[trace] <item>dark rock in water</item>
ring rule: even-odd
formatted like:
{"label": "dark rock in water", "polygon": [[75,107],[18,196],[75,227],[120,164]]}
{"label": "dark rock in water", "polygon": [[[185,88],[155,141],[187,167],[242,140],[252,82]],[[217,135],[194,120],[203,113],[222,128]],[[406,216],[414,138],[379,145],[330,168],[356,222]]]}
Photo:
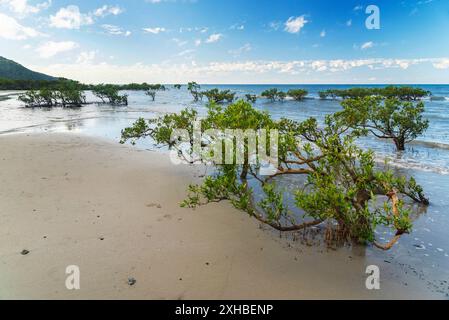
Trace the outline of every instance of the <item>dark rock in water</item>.
{"label": "dark rock in water", "polygon": [[29,250],[24,249],[24,250],[21,251],[21,255],[26,255],[30,253]]}
{"label": "dark rock in water", "polygon": [[130,277],[129,279],[128,277],[128,285],[132,286],[136,284],[137,280],[134,278]]}

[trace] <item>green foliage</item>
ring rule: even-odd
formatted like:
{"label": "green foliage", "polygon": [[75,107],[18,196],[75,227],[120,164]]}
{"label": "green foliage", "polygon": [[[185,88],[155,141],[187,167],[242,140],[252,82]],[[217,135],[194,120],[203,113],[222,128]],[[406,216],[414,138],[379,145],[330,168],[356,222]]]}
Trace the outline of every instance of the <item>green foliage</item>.
{"label": "green foliage", "polygon": [[177,114],[167,114],[157,119],[151,119],[146,122],[143,118],[139,118],[132,127],[126,128],[122,130],[121,141],[122,144],[129,140],[133,145],[139,139],[150,137],[154,139],[157,144],[172,147],[176,145],[177,141],[172,141],[172,134],[174,129],[186,129],[191,137],[194,129],[193,124],[197,117],[197,111],[192,109],[186,109]]}
{"label": "green foliage", "polygon": [[286,98],[287,94],[275,88],[271,88],[266,90],[261,93],[261,96],[270,100],[273,102],[277,100],[282,101]]}
{"label": "green foliage", "polygon": [[46,80],[18,80],[4,79],[0,79],[0,90],[39,90],[47,88],[50,89],[57,90],[62,84],[67,83],[71,83],[75,84],[82,90],[87,90],[88,86],[79,83],[75,81],[69,80],[62,78],[58,78],[60,79],[50,81]]}
{"label": "green foliage", "polygon": [[228,102],[229,103],[233,102],[235,98],[235,92],[231,92],[230,90],[220,90],[216,88],[202,92],[203,95],[207,97],[209,102],[218,103]]}
{"label": "green foliage", "polygon": [[[110,85],[116,87],[118,91],[122,90],[137,91],[142,91],[149,90],[150,86],[152,86],[145,82],[140,84],[138,83],[134,83],[118,85]],[[95,85],[90,85],[88,89],[88,90],[92,90],[97,86]]]}
{"label": "green foliage", "polygon": [[195,90],[197,91],[201,89],[201,87],[198,83],[194,82],[189,82],[187,85],[188,92],[189,91]]}
{"label": "green foliage", "polygon": [[280,91],[277,93],[277,97],[279,101],[284,101],[286,99],[287,95],[285,92]]}
{"label": "green foliage", "polygon": [[332,99],[339,97],[343,99],[347,99],[362,98],[372,96],[378,96],[386,98],[396,98],[400,100],[409,101],[415,101],[423,98],[429,95],[431,93],[420,88],[407,87],[388,86],[384,88],[364,88],[356,87],[348,89],[331,89],[324,91],[318,92],[321,99],[331,98]]}
{"label": "green foliage", "polygon": [[415,101],[421,99],[430,95],[430,92],[422,89],[421,88],[405,87],[401,87],[389,86],[383,89],[380,89],[381,93],[377,95],[380,95],[387,98],[397,98],[404,101]]}
{"label": "green foliage", "polygon": [[106,103],[114,105],[127,105],[128,103],[128,95],[119,95],[118,90],[119,92],[119,88],[117,86],[108,84],[100,84],[92,87],[92,93],[96,96],[101,99],[103,103]]}
{"label": "green foliage", "polygon": [[150,90],[157,91],[164,91],[168,89],[163,85],[159,84],[150,84],[152,85],[148,85],[148,89]]}
{"label": "green foliage", "polygon": [[173,88],[179,90],[183,87],[182,86],[181,84],[176,84],[172,86],[175,87]]}
{"label": "green foliage", "polygon": [[[228,200],[237,208],[280,231],[290,231],[299,230],[328,221],[337,223],[338,235],[362,243],[373,243],[383,249],[389,249],[402,234],[409,232],[412,227],[410,216],[410,210],[402,198],[406,197],[424,204],[429,204],[422,189],[413,178],[409,179],[396,174],[387,167],[379,167],[375,165],[373,151],[364,151],[355,145],[355,140],[366,133],[365,129],[349,125],[346,119],[340,115],[327,116],[324,125],[319,127],[316,119],[311,118],[302,122],[285,119],[274,121],[268,113],[256,110],[248,103],[241,100],[226,107],[210,103],[207,116],[202,122],[201,133],[211,128],[224,132],[228,129],[268,129],[279,129],[279,164],[276,173],[269,176],[261,176],[257,174],[258,163],[253,164],[246,159],[243,163],[232,162],[227,164],[216,163],[213,175],[206,177],[201,185],[190,185],[188,192],[188,197],[181,205],[187,207],[193,207],[211,202]],[[122,130],[122,144],[130,139],[133,144],[139,138],[150,137],[159,145],[167,145],[178,150],[179,138],[171,136],[174,129],[186,129],[189,133],[187,144],[190,145],[189,153],[194,154],[193,123],[199,119],[195,111],[187,109],[178,114],[166,115],[157,119],[146,121],[140,118],[132,127]],[[285,175],[304,176],[305,179],[295,179],[294,202],[295,208],[288,208],[284,196],[284,191],[279,189],[277,181]],[[379,224],[396,230],[396,236],[389,244],[381,245],[375,242],[375,229]],[[248,139],[242,141],[234,141],[233,153],[242,148],[248,153]],[[302,212],[306,221],[298,223],[291,210]],[[254,183],[260,184],[258,195],[259,201],[254,196]],[[202,139],[203,146],[209,145],[208,139]],[[202,161],[197,157],[191,157],[197,161]]]}
{"label": "green foliage", "polygon": [[246,94],[245,97],[245,99],[247,102],[254,103],[257,101],[257,96],[253,94]]}
{"label": "green foliage", "polygon": [[75,83],[71,82],[66,82],[61,84],[56,94],[60,101],[63,107],[70,106],[80,106],[86,103],[86,99],[84,94],[79,85]]}
{"label": "green foliage", "polygon": [[187,84],[187,88],[193,97],[195,102],[201,100],[202,100],[203,96],[202,92],[199,90],[201,90],[201,86],[195,82],[190,82]]}
{"label": "green foliage", "polygon": [[165,91],[166,89],[167,88],[163,85],[159,84],[154,84],[156,85],[148,85],[147,88],[148,88],[145,94],[151,97],[153,102],[155,99],[155,98],[157,91]]}
{"label": "green foliage", "polygon": [[166,89],[165,85],[159,84],[149,84],[145,82],[144,83],[140,83],[120,84],[121,85],[114,84],[110,84],[104,85],[106,84],[98,85],[85,85],[85,90],[92,90],[92,91],[99,86],[104,86],[113,87],[118,91],[146,91],[150,90],[161,91],[165,91]]}
{"label": "green foliage", "polygon": [[155,100],[156,92],[155,90],[149,90],[144,93],[152,98],[152,102],[153,101]]}
{"label": "green foliage", "polygon": [[405,144],[415,139],[427,130],[429,122],[423,118],[424,106],[423,102],[414,103],[407,101],[401,101],[396,98],[391,98],[383,99],[380,97],[367,97],[363,98],[349,99],[342,102],[343,110],[336,114],[339,118],[353,128],[362,128],[367,130],[378,138],[385,139],[392,139],[399,151],[405,150]]}
{"label": "green foliage", "polygon": [[64,107],[78,107],[86,103],[85,97],[80,87],[76,82],[60,82],[58,88],[53,88],[45,87],[38,91],[34,90],[27,91],[27,92],[19,96],[19,100],[25,103],[26,106],[31,107],[52,107],[60,105]]}
{"label": "green foliage", "polygon": [[43,97],[47,94],[41,95],[39,91],[31,90],[23,94],[18,97],[19,100],[25,103],[26,106],[31,107],[47,106],[49,107],[53,106],[52,100],[49,104],[48,99]]}
{"label": "green foliage", "polygon": [[301,101],[302,100],[307,96],[308,92],[307,90],[301,89],[290,89],[287,93],[287,95],[297,101]]}

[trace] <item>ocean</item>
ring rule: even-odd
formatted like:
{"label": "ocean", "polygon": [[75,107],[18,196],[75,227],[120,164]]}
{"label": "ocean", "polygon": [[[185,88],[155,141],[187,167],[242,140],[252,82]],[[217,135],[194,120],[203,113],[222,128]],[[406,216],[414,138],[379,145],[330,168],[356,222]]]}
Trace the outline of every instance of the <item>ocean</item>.
{"label": "ocean", "polygon": [[[191,96],[184,86],[180,91],[172,88],[166,92],[158,92],[154,102],[142,92],[129,91],[129,105],[125,107],[116,107],[105,105],[89,105],[79,109],[27,109],[15,98],[0,102],[0,134],[24,131],[30,132],[39,131],[72,131],[119,140],[121,129],[132,124],[138,117],[151,118],[167,112],[175,112],[187,107],[192,107],[196,109],[202,114],[206,114],[205,102],[194,103]],[[368,137],[361,140],[360,144],[364,147],[373,149],[381,162],[385,158],[389,159],[392,165],[399,167],[409,167],[449,175],[449,85],[415,85],[431,92],[432,99],[428,98],[424,100],[426,107],[425,116],[430,122],[429,129],[421,136],[407,146],[406,152],[397,154],[391,141],[380,140],[373,137]],[[284,117],[301,121],[313,116],[321,123],[325,116],[341,109],[339,101],[325,100],[319,99],[318,92],[324,90],[333,88],[342,89],[353,87],[348,85],[203,85],[204,90],[212,88],[228,89],[236,92],[238,97],[243,97],[248,93],[259,95],[265,90],[273,87],[283,91],[287,91],[293,88],[305,88],[309,93],[306,100],[300,102],[287,100],[283,102],[271,102],[265,99],[258,99],[255,105],[258,109],[267,111],[276,119]],[[142,142],[138,145],[145,148],[152,148],[148,142]],[[88,92],[88,101],[94,101],[98,100]]]}

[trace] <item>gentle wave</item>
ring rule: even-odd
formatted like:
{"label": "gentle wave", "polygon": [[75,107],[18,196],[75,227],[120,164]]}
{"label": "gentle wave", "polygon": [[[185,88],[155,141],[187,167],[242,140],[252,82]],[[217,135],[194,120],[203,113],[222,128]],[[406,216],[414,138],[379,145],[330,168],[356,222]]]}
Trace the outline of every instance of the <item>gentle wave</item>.
{"label": "gentle wave", "polygon": [[447,150],[449,150],[449,144],[441,142],[435,142],[419,140],[416,140],[409,143],[412,145],[420,145],[432,148],[437,148]]}
{"label": "gentle wave", "polygon": [[[422,99],[423,101],[442,102],[447,102],[449,101],[449,97],[445,96],[433,96],[431,97],[427,97]],[[343,99],[339,97],[333,98],[325,98],[323,99],[316,94],[310,94],[305,97],[305,99],[318,100],[339,101]]]}
{"label": "gentle wave", "polygon": [[427,172],[431,172],[443,175],[449,175],[449,168],[447,167],[425,164],[427,163],[417,162],[410,159],[398,160],[400,159],[394,159],[387,155],[377,155],[374,160],[378,163],[381,164],[385,163],[385,160],[387,160],[388,165],[392,167],[401,168],[411,170],[415,170]]}

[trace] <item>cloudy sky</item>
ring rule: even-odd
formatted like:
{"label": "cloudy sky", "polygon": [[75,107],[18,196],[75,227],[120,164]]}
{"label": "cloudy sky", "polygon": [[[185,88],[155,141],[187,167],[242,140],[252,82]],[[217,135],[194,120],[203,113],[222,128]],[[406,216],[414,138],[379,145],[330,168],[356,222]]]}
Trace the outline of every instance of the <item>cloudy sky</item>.
{"label": "cloudy sky", "polygon": [[[449,83],[449,0],[375,0],[368,2],[353,0],[284,0],[91,0],[87,1],[61,0],[0,0],[0,55],[42,72],[90,83],[154,82],[175,83],[193,80],[203,83]],[[367,29],[365,22],[369,15],[365,12],[369,5],[376,5],[380,11],[380,29]]]}

